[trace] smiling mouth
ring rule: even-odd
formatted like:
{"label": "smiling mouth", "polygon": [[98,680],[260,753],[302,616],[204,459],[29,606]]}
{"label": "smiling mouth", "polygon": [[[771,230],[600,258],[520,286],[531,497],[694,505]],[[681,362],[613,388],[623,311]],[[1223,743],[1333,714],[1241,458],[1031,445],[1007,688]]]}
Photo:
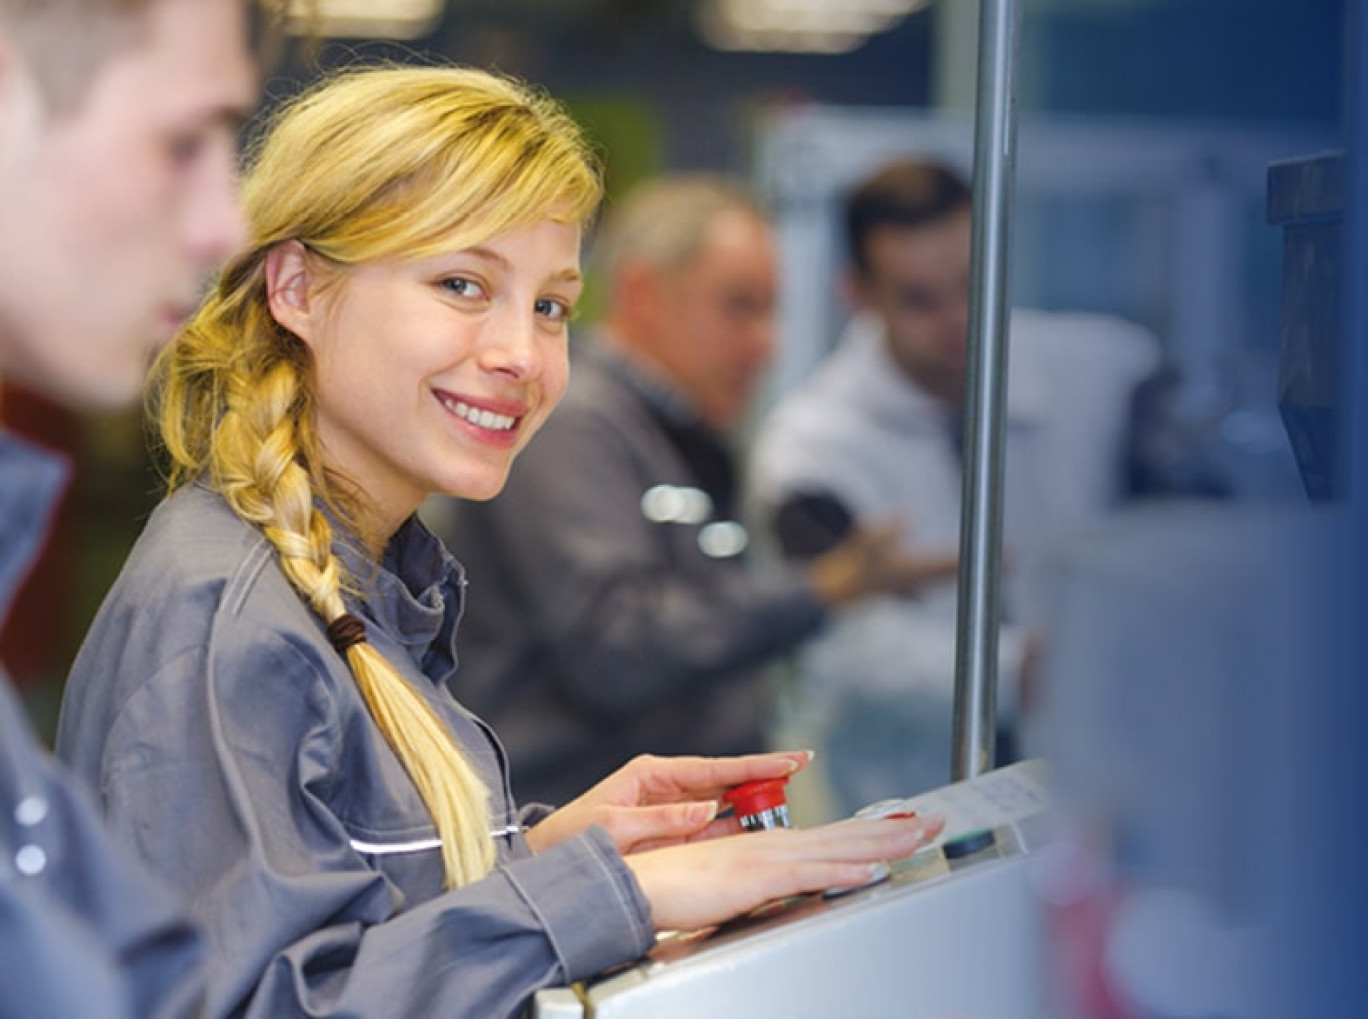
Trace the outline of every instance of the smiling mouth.
{"label": "smiling mouth", "polygon": [[473,407],[460,400],[443,397],[441,401],[445,407],[458,417],[486,430],[501,432],[510,431],[517,422],[517,418]]}

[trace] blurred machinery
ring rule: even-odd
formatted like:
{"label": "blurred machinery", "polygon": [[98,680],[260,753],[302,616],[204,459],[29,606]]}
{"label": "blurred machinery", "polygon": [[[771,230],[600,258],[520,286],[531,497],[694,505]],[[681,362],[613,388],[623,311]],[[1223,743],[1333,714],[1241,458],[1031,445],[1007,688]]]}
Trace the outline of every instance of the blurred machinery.
{"label": "blurred machinery", "polygon": [[1309,497],[1322,501],[1344,492],[1338,469],[1341,447],[1338,409],[1342,382],[1340,268],[1343,255],[1342,223],[1345,155],[1332,151],[1274,162],[1269,168],[1267,209],[1268,221],[1284,227],[1278,402]]}
{"label": "blurred machinery", "polygon": [[1197,500],[1155,503],[1132,510],[1079,537],[1058,566],[1032,748],[1049,758],[1060,817],[1052,852],[1067,862],[1039,886],[1050,922],[1057,1019],[1246,1019],[1291,1015],[1273,994],[1282,961],[1275,948],[1274,916],[1294,874],[1296,825],[1274,821],[1288,810],[1287,778],[1303,737],[1295,721],[1303,712],[1302,685],[1322,667],[1308,636],[1316,606],[1310,596],[1318,521],[1313,511]]}

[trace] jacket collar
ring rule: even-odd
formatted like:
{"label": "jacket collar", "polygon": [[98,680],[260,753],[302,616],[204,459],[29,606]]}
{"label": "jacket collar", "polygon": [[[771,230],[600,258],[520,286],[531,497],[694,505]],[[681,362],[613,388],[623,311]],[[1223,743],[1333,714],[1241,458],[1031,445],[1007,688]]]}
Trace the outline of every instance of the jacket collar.
{"label": "jacket collar", "polygon": [[40,550],[50,520],[69,475],[69,468],[65,460],[11,434],[0,431],[0,622],[4,619],[19,587]]}
{"label": "jacket collar", "polygon": [[358,590],[348,598],[349,608],[376,626],[406,649],[417,666],[436,683],[444,683],[456,668],[455,634],[463,606],[466,579],[463,567],[414,514],[399,529],[388,544],[379,565],[367,558],[356,540],[340,529],[333,545],[336,553]]}
{"label": "jacket collar", "polygon": [[697,413],[688,397],[659,371],[626,352],[608,331],[600,330],[591,335],[582,350],[581,357],[598,365],[633,392],[667,422],[680,427],[707,427]]}

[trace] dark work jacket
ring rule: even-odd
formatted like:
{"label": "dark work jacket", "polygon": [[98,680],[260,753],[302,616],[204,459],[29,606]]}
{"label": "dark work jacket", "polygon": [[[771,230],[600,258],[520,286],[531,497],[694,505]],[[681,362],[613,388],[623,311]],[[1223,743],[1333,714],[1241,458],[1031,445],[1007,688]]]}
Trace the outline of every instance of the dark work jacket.
{"label": "dark work jacket", "polygon": [[[488,503],[457,503],[444,538],[467,566],[472,591],[460,638],[461,668],[454,678],[458,697],[493,722],[509,750],[520,795],[562,803],[637,754],[730,754],[763,750],[766,702],[763,667],[819,628],[825,616],[802,573],[792,569],[760,577],[736,557],[703,551],[725,516],[730,489],[728,456],[676,396],[606,352],[592,348],[576,355],[566,398],[515,463],[504,492]],[[693,498],[671,519],[668,506],[643,506],[650,492]]]}
{"label": "dark work jacket", "polygon": [[423,1016],[494,1017],[513,1015],[537,988],[572,981],[640,956],[653,941],[648,904],[606,834],[598,827],[533,856],[521,831],[534,812],[518,812],[510,796],[503,752],[490,729],[454,701],[445,685],[455,665],[454,639],[464,591],[460,567],[415,518],[400,529],[377,567],[339,541],[334,547],[359,587],[348,608],[365,619],[369,641],[425,699],[453,734],[491,790],[498,863],[493,875],[455,891],[444,891],[440,844],[418,792],[369,715],[349,668],[329,644],[320,620],[287,582],[272,547],[213,491],[191,486],[158,507],[98,615],[73,669],[59,729],[58,749],[98,790],[114,832],[186,895],[209,940],[208,1015],[261,1017],[340,1016],[394,1019]]}
{"label": "dark work jacket", "polygon": [[[201,945],[185,914],[106,833],[80,784],[38,747],[5,676],[0,670],[0,1017],[30,1019],[146,1019],[194,1014],[202,994]],[[39,546],[65,472],[59,462],[12,437],[0,433],[0,621]]]}

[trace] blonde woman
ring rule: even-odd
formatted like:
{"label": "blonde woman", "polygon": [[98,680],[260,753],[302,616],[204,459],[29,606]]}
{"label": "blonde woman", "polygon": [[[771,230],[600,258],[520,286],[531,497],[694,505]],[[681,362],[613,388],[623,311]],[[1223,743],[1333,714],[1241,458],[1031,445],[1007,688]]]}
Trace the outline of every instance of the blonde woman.
{"label": "blonde woman", "polygon": [[580,291],[580,234],[601,196],[595,164],[573,124],[548,100],[518,84],[469,69],[356,70],[324,84],[280,112],[254,153],[243,191],[252,236],[195,319],[162,355],[154,372],[158,426],[172,464],[171,494],[153,516],[95,623],[70,679],[58,750],[99,789],[113,829],[185,895],[210,939],[209,1015],[510,1016],[537,987],[574,980],[643,954],[659,928],[694,927],[723,919],[778,896],[864,880],[874,862],[911,853],[935,830],[925,820],[868,822],[812,831],[737,835],[735,821],[716,819],[716,799],[729,784],[796,771],[802,753],[727,759],[639,759],[562,809],[515,806],[501,748],[492,732],[447,693],[465,588],[462,570],[413,515],[430,492],[484,500],[501,490],[511,461],[550,413],[566,384],[567,319]]}

